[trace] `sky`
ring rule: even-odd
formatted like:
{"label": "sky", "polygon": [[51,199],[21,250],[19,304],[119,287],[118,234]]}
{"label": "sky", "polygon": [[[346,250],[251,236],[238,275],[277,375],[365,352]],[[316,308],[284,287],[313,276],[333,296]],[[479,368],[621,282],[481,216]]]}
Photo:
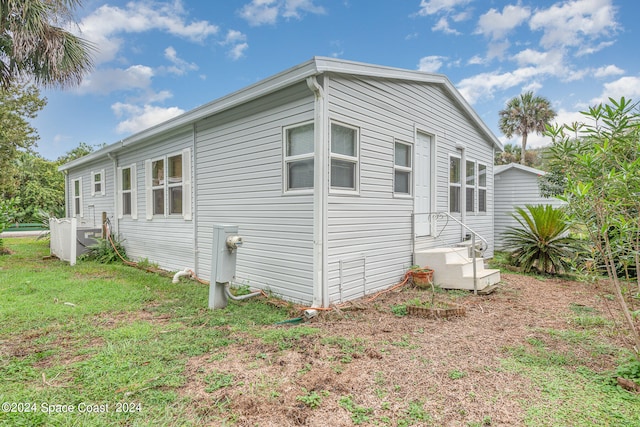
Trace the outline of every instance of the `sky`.
{"label": "sky", "polygon": [[[502,143],[519,143],[519,138],[506,139],[498,129],[498,115],[508,100],[528,90],[548,99],[556,111],[558,123],[570,123],[581,120],[579,112],[611,98],[640,100],[640,56],[638,52],[640,3],[635,0],[509,0],[205,0],[109,1],[84,0],[70,30],[94,44],[94,70],[74,89],[41,91],[49,102],[33,123],[40,137],[36,151],[51,161],[84,142],[95,147],[112,143],[306,61],[316,55],[446,75]],[[528,147],[544,146],[551,141],[541,136],[530,136]]]}

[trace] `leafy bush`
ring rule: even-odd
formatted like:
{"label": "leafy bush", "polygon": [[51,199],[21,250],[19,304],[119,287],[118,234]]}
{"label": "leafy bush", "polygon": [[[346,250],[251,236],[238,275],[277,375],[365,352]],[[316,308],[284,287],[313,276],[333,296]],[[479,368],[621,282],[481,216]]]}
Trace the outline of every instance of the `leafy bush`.
{"label": "leafy bush", "polygon": [[[87,247],[88,251],[78,258],[82,260],[90,260],[105,264],[113,263],[122,261],[119,255],[126,259],[126,251],[123,245],[123,241],[118,239],[116,235],[112,234],[111,239],[96,238],[96,244]],[[111,241],[113,241],[113,246],[111,242]]]}
{"label": "leafy bush", "polygon": [[567,271],[570,265],[570,261],[580,247],[580,241],[569,235],[569,226],[564,213],[561,209],[556,209],[549,205],[526,205],[525,208],[518,207],[512,216],[517,220],[521,227],[509,227],[505,235],[505,248],[511,252],[510,257],[514,265],[521,267],[524,272],[529,272],[534,268],[541,273],[555,274]]}

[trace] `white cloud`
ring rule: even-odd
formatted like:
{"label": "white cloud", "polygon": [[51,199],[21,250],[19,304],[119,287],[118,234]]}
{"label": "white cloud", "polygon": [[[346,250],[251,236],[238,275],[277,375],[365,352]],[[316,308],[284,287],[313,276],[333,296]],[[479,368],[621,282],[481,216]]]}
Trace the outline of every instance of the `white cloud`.
{"label": "white cloud", "polygon": [[436,14],[440,12],[450,12],[459,6],[463,6],[471,2],[473,0],[421,0],[420,4],[420,8],[417,14],[421,16],[426,16]]}
{"label": "white cloud", "polygon": [[171,45],[165,49],[164,54],[165,58],[169,60],[173,65],[165,69],[172,74],[180,75],[184,75],[186,72],[198,70],[199,67],[194,63],[190,63],[178,57],[177,52]]}
{"label": "white cloud", "polygon": [[130,2],[123,8],[107,5],[102,6],[86,17],[78,24],[82,37],[95,44],[98,50],[94,56],[94,60],[97,65],[115,59],[123,43],[122,39],[116,35],[124,33],[140,33],[152,30],[158,30],[196,42],[204,42],[209,36],[218,33],[218,27],[205,20],[187,22],[180,0],[171,3],[145,2]]}
{"label": "white cloud", "polygon": [[598,78],[624,74],[624,70],[621,69],[614,65],[607,65],[609,66],[601,67],[599,68],[594,71],[594,76]]}
{"label": "white cloud", "polygon": [[323,7],[314,5],[313,0],[253,0],[249,3],[244,5],[238,14],[247,21],[252,26],[258,26],[268,24],[272,25],[276,23],[280,17],[287,19],[295,18],[301,20],[303,13],[322,14],[326,13]]}
{"label": "white cloud", "polygon": [[166,108],[150,105],[138,106],[133,104],[119,103],[115,103],[111,107],[117,117],[127,117],[118,124],[116,129],[118,133],[134,133],[138,132],[165,121],[184,113],[184,110],[177,107],[172,107]]}
{"label": "white cloud", "polygon": [[233,60],[237,60],[243,57],[245,52],[248,48],[249,47],[247,43],[240,43],[235,45],[230,49],[230,50],[228,54]]}
{"label": "white cloud", "polygon": [[502,14],[495,9],[491,9],[479,18],[478,27],[476,31],[477,34],[482,34],[494,40],[498,40],[503,38],[512,30],[520,25],[528,19],[531,13],[529,8],[518,5],[508,5],[503,8]]}
{"label": "white cloud", "polygon": [[97,70],[83,80],[80,86],[76,89],[78,93],[83,94],[89,93],[102,94],[106,94],[120,90],[143,89],[150,87],[152,77],[154,76],[154,72],[152,68],[142,65],[134,65],[125,69],[103,69]]}
{"label": "white cloud", "polygon": [[427,56],[422,58],[421,58],[418,66],[418,70],[424,72],[435,73],[440,69],[443,64],[442,60],[447,58],[440,56]]}
{"label": "white cloud", "polygon": [[615,19],[615,9],[612,4],[612,0],[574,0],[556,4],[547,9],[539,10],[534,13],[529,22],[531,30],[542,30],[541,46],[548,48],[556,46],[581,46],[600,37],[610,37],[617,29],[618,25]]}
{"label": "white cloud", "polygon": [[610,98],[618,100],[623,97],[637,101],[640,100],[640,77],[630,76],[626,76],[614,81],[604,84],[603,90],[600,96],[594,98],[590,101],[590,105],[593,105],[601,103],[608,103]]}
{"label": "white cloud", "polygon": [[543,52],[530,49],[526,49],[516,53],[513,57],[520,67],[533,66],[539,71],[539,74],[546,74],[556,76],[562,76],[567,74],[568,72],[564,62],[564,51],[557,49]]}
{"label": "white cloud", "polygon": [[228,55],[234,60],[238,60],[244,56],[244,52],[248,49],[249,45],[246,42],[246,35],[239,31],[235,30],[229,30],[224,40],[220,42],[221,45],[229,47]]}
{"label": "white cloud", "polygon": [[512,72],[500,73],[496,72],[482,73],[469,78],[464,79],[457,85],[458,89],[465,99],[472,104],[482,98],[492,98],[496,90],[505,90],[522,84],[531,78],[540,74],[538,70],[534,67],[526,67],[517,69]]}
{"label": "white cloud", "polygon": [[478,55],[474,55],[473,57],[469,59],[467,63],[470,65],[480,65],[485,63],[485,60],[481,57]]}
{"label": "white cloud", "polygon": [[440,31],[446,34],[451,34],[458,35],[460,34],[457,30],[453,29],[449,26],[449,23],[447,17],[441,17],[438,21],[432,28],[433,31]]}

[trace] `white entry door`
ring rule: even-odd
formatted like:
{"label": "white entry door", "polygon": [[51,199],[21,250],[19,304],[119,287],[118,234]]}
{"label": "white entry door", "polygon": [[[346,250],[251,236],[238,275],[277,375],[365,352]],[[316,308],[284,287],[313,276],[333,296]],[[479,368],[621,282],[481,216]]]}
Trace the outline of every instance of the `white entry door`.
{"label": "white entry door", "polygon": [[431,169],[432,161],[431,156],[432,146],[432,140],[431,136],[418,132],[415,150],[415,161],[414,165],[415,181],[414,205],[415,221],[415,233],[417,237],[431,235],[431,226],[428,213],[432,212],[431,191]]}

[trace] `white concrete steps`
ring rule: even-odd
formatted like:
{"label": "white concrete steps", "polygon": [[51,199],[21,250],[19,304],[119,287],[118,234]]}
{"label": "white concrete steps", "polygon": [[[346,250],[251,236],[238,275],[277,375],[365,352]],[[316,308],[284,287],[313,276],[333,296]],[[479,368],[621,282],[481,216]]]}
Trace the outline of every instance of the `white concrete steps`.
{"label": "white concrete steps", "polygon": [[[467,247],[456,247],[454,248],[437,248],[418,251],[414,253],[414,263],[421,266],[428,266],[434,270],[434,283],[444,289],[455,289],[474,290],[473,265],[473,259],[468,257],[469,251]],[[500,280],[500,270],[486,269],[484,266],[484,259],[477,257],[476,263],[477,290],[480,291],[499,282]]]}

